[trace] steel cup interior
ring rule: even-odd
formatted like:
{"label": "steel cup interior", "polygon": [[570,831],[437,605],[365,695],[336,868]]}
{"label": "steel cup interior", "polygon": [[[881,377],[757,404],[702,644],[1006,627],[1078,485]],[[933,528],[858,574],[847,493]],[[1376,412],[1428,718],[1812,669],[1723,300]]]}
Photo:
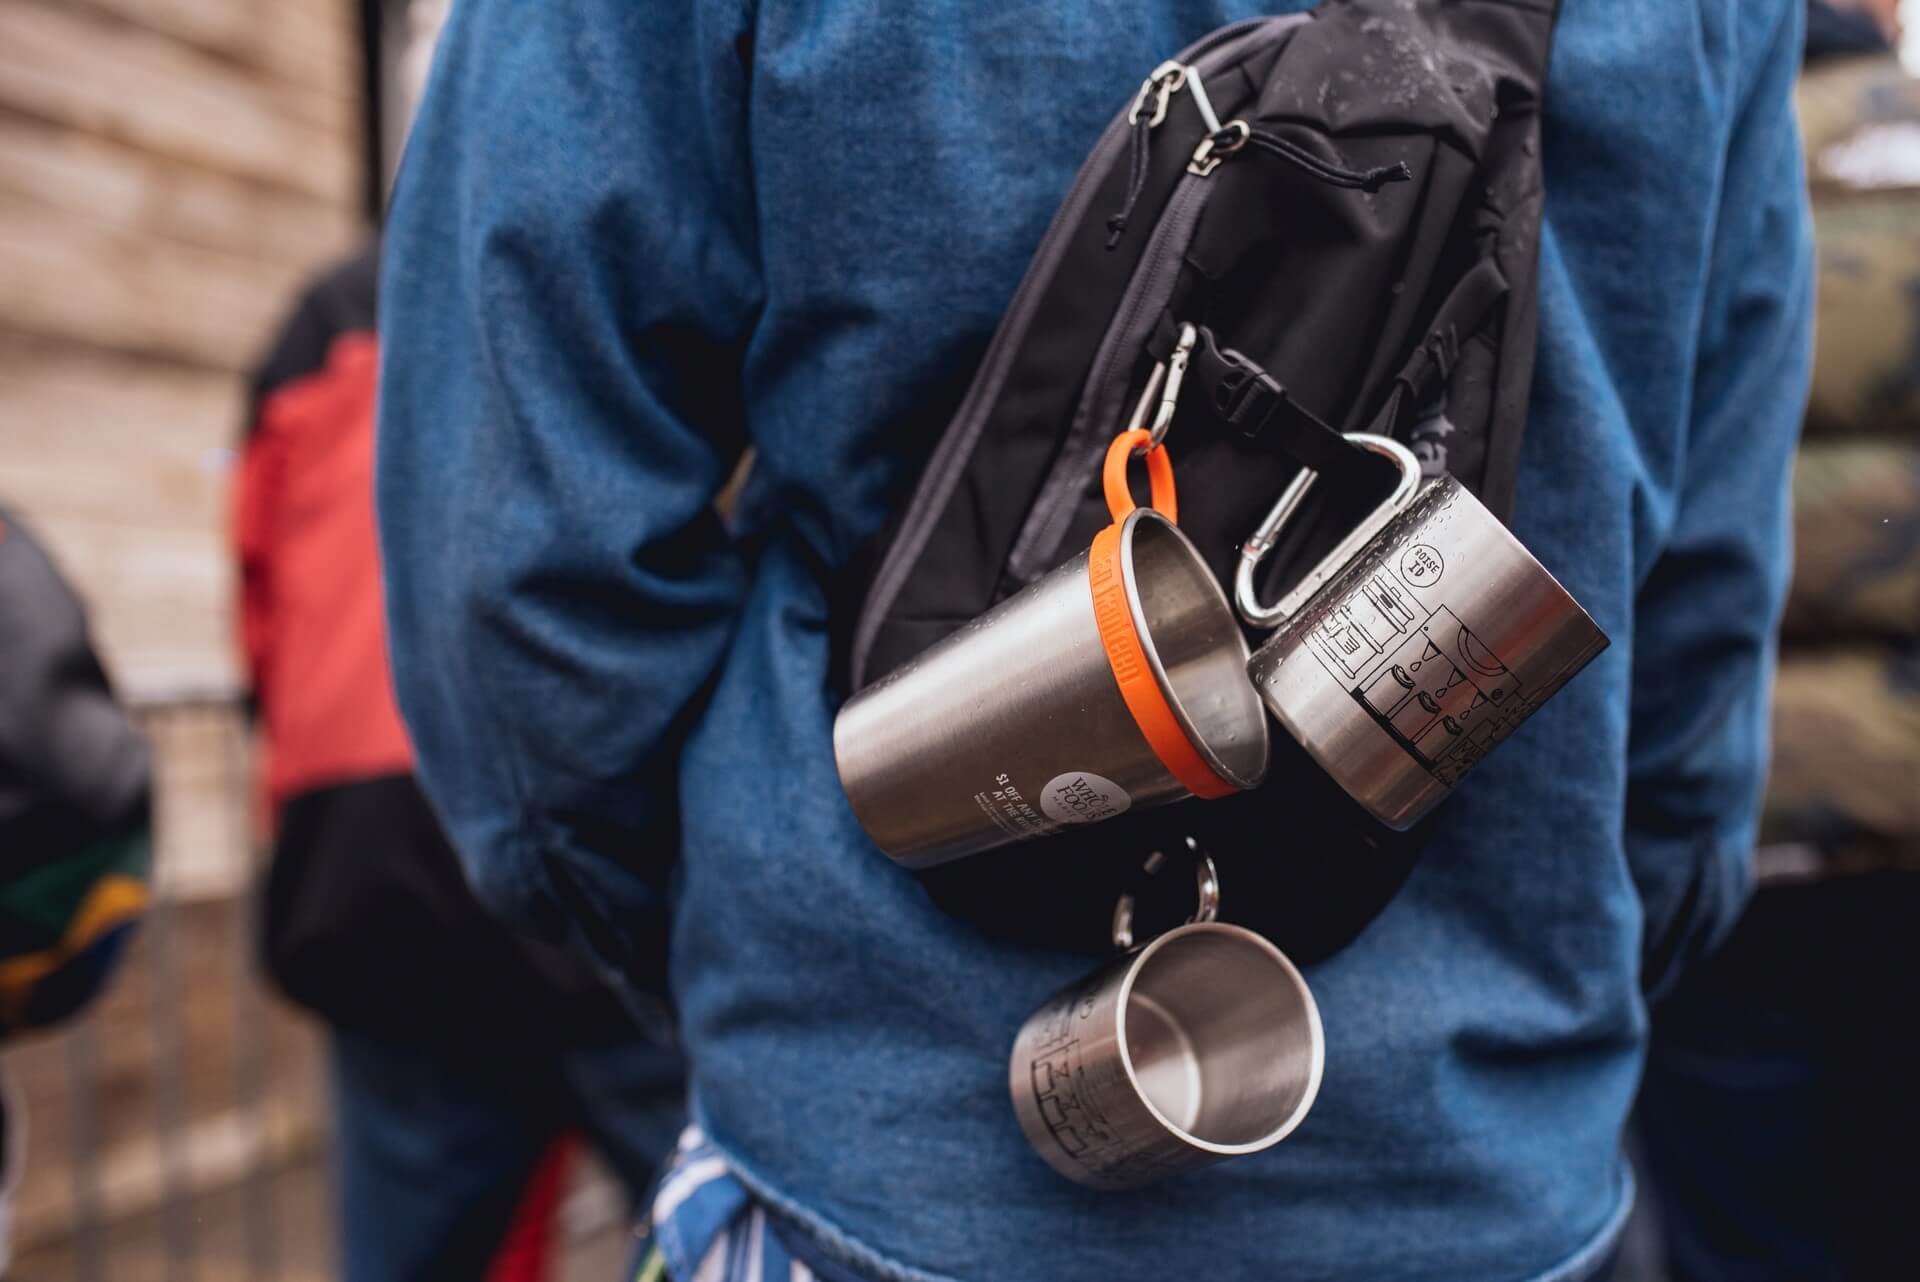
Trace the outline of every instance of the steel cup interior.
{"label": "steel cup interior", "polygon": [[1281,1141],[1299,1125],[1316,1097],[1324,1066],[1324,1038],[1317,1007],[1301,975],[1277,948],[1253,932],[1219,922],[1189,925],[1163,935],[1141,953],[1121,993],[1120,1044],[1128,1074],[1158,1120],[1193,1145],[1222,1155],[1251,1154]]}
{"label": "steel cup interior", "polygon": [[1242,790],[1259,785],[1269,760],[1269,730],[1263,704],[1246,675],[1247,647],[1233,612],[1208,566],[1184,535],[1152,509],[1139,509],[1127,517],[1121,532],[1121,574],[1135,626],[1156,681],[1187,738],[1218,776]]}

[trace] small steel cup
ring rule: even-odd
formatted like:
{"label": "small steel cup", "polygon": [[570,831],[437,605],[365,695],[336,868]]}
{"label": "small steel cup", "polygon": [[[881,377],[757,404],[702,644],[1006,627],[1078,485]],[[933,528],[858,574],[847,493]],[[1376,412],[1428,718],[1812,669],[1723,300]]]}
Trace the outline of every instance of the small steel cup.
{"label": "small steel cup", "polygon": [[[834,747],[840,778],[857,818],[877,846],[902,865],[926,867],[1023,839],[1194,795],[1222,796],[1260,783],[1270,749],[1266,717],[1245,675],[1246,643],[1224,595],[1199,554],[1171,522],[1143,507],[1101,533],[1092,549],[1013,596],[848,701],[834,724]],[[1143,703],[1159,708],[1158,721],[1142,715]]]}
{"label": "small steel cup", "polygon": [[[1250,598],[1251,569],[1309,480],[1295,483],[1245,553],[1238,594],[1243,614],[1278,631],[1253,655],[1248,672],[1270,712],[1346,792],[1389,828],[1407,829],[1443,800],[1471,769],[1609,644],[1590,616],[1499,520],[1453,477],[1444,475],[1416,490],[1410,483],[1278,604],[1263,607]],[[1402,445],[1384,438],[1360,437],[1362,442],[1397,459],[1417,483],[1418,465]]]}
{"label": "small steel cup", "polygon": [[[1325,1040],[1317,1005],[1300,973],[1276,947],[1252,931],[1210,920],[1208,861],[1202,876],[1202,917],[1130,951],[1057,995],[1024,1023],[1010,1053],[1009,1084],[1018,1124],[1037,1153],[1057,1172],[1088,1187],[1120,1190],[1272,1147],[1297,1129],[1315,1101],[1324,1070]],[[1116,935],[1130,916],[1116,915]]]}

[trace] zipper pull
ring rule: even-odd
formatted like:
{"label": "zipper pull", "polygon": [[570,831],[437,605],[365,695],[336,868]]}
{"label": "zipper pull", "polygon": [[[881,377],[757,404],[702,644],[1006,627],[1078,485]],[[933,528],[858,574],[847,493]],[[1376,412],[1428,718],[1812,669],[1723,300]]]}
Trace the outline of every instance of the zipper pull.
{"label": "zipper pull", "polygon": [[1156,67],[1143,83],[1127,116],[1128,125],[1138,125],[1146,114],[1148,102],[1152,99],[1152,113],[1146,120],[1146,127],[1150,129],[1159,126],[1166,118],[1170,97],[1185,85],[1189,77],[1188,67],[1176,61],[1170,60]]}
{"label": "zipper pull", "polygon": [[1244,121],[1236,119],[1204,138],[1196,149],[1187,167],[1190,174],[1203,177],[1212,173],[1225,158],[1245,146],[1252,132]]}
{"label": "zipper pull", "polygon": [[1119,245],[1147,178],[1151,131],[1165,120],[1171,95],[1194,79],[1185,65],[1171,60],[1160,65],[1143,83],[1126,117],[1132,132],[1127,190],[1121,208],[1107,219],[1106,249],[1112,251]]}
{"label": "zipper pull", "polygon": [[1212,173],[1223,158],[1245,145],[1251,132],[1250,127],[1242,120],[1233,120],[1223,126],[1200,78],[1191,74],[1188,78],[1196,107],[1206,126],[1207,134],[1197,148],[1188,165],[1188,173],[1203,177]]}

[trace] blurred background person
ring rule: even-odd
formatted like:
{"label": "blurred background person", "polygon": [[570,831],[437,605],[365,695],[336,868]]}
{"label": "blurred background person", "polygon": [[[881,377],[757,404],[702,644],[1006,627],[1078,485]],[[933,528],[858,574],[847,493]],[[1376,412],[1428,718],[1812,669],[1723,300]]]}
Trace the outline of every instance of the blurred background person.
{"label": "blurred background person", "polygon": [[1774,761],[1756,864],[1758,892],[1726,946],[1658,1009],[1639,1121],[1673,1282],[1816,1282],[1920,1277],[1920,1221],[1914,1218],[1920,1103],[1911,1086],[1920,1071],[1920,827],[1920,83],[1904,74],[1893,50],[1893,4],[1811,5],[1800,97],[1820,259],[1816,373],[1794,488],[1797,565],[1783,630],[1773,729]]}
{"label": "blurred background person", "polygon": [[[147,745],[117,701],[92,646],[82,605],[52,563],[12,513],[0,508],[0,1047],[70,1016],[98,993],[146,903],[151,779]],[[0,1276],[8,1269],[12,1189],[24,1160],[27,1120],[7,1089],[0,1089]]]}
{"label": "blurred background person", "polygon": [[[335,1093],[335,1148],[343,1273],[350,1282],[543,1277],[574,1130],[584,1131],[636,1205],[677,1134],[683,1113],[680,1065],[663,1020],[648,1033],[581,959],[510,933],[479,905],[411,773],[412,756],[391,695],[372,507],[378,246],[371,245],[315,282],[298,302],[258,373],[234,497],[244,651],[260,716],[263,801],[275,834],[261,926],[264,960],[278,987],[329,1025]],[[402,85],[417,100],[447,4],[424,0],[409,7]]]}
{"label": "blurred background person", "polygon": [[[391,697],[372,509],[376,253],[371,247],[317,282],[300,301],[261,370],[234,497],[245,653],[260,717],[264,797],[275,835],[262,922],[265,963],[282,991],[329,1024],[335,1089],[335,1143],[344,1272],[350,1282],[481,1278],[506,1243],[525,1243],[514,1278],[543,1276],[541,1243],[557,1203],[568,1131],[584,1129],[636,1202],[678,1132],[682,1109],[678,1055],[663,1037],[646,1035],[586,964],[552,947],[513,936],[478,904],[411,773],[411,753]],[[508,1233],[517,1204],[525,1232]]]}

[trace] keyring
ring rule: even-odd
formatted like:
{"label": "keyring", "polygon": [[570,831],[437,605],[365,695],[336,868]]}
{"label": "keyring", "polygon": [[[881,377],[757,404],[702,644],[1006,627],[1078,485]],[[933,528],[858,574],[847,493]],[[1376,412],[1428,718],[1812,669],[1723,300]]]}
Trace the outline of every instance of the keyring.
{"label": "keyring", "polygon": [[[1196,886],[1196,908],[1185,924],[1211,922],[1217,919],[1220,899],[1219,880],[1216,867],[1209,854],[1190,836],[1183,843],[1193,857]],[[1132,891],[1124,891],[1116,902],[1112,924],[1112,938],[1115,948],[1123,953],[1134,946],[1133,930],[1136,896]],[[1156,850],[1143,863],[1141,871],[1146,877],[1157,874],[1172,863],[1164,852]]]}
{"label": "keyring", "polygon": [[1151,431],[1133,428],[1116,436],[1108,448],[1103,469],[1103,488],[1110,513],[1117,524],[1136,508],[1127,481],[1127,467],[1136,447],[1151,446],[1144,455],[1150,483],[1150,506],[1177,526],[1177,499],[1171,460],[1164,445],[1153,446]]}

